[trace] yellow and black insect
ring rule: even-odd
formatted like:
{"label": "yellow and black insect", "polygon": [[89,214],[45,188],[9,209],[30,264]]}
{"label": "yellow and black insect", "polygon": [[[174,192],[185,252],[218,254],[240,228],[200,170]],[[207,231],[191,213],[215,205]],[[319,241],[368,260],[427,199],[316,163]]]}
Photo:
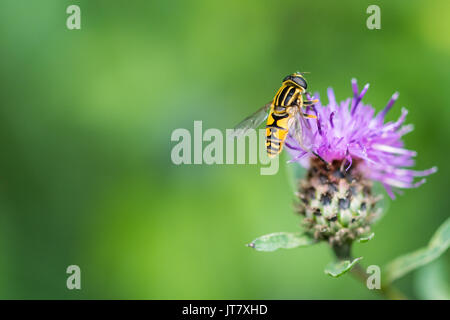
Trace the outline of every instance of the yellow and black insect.
{"label": "yellow and black insect", "polygon": [[266,130],[266,142],[267,154],[271,159],[280,153],[283,147],[287,135],[290,129],[293,136],[304,150],[309,150],[304,146],[303,139],[301,117],[312,118],[316,118],[315,116],[307,114],[303,112],[303,107],[317,103],[319,100],[303,100],[303,96],[306,92],[307,87],[307,83],[302,73],[298,72],[285,77],[273,100],[245,119],[235,127],[233,136],[239,136],[245,134],[249,129],[258,127],[267,117]]}

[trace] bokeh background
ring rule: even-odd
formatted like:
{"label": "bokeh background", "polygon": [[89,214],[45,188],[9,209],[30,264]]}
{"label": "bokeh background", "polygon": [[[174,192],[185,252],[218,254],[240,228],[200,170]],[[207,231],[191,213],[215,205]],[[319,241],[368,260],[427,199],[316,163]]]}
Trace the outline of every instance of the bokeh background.
{"label": "bokeh background", "polygon": [[[259,1],[207,1],[114,1],[1,0],[0,9],[0,298],[123,299],[376,299],[380,297],[349,276],[333,280],[322,272],[332,257],[326,245],[267,253],[256,252],[243,245],[264,233],[299,230],[299,218],[292,211],[293,195],[289,184],[288,165],[282,163],[278,175],[260,176],[259,165],[174,165],[171,161],[171,132],[178,127],[193,131],[193,120],[203,120],[203,128],[229,128],[271,99],[283,76],[297,70],[307,71],[311,89],[325,95],[327,86],[332,86],[340,100],[351,96],[350,78],[372,84],[364,100],[380,111],[395,90],[401,95],[388,120],[397,119],[402,105],[409,109],[408,120],[416,129],[405,138],[407,147],[418,151],[417,169],[424,169],[436,165],[440,169],[420,189],[408,190],[391,203],[387,215],[375,228],[376,238],[355,248],[365,264],[383,265],[398,255],[425,245],[438,226],[450,215],[449,182],[450,88],[450,2],[444,0],[424,1]],[[72,264],[81,266],[82,290],[66,289],[66,267]],[[81,6],[81,30],[66,29],[66,7],[72,3]],[[381,30],[366,29],[366,8],[373,3],[381,7]],[[414,272],[395,284],[409,296],[418,297]],[[440,261],[448,262],[448,252]]]}

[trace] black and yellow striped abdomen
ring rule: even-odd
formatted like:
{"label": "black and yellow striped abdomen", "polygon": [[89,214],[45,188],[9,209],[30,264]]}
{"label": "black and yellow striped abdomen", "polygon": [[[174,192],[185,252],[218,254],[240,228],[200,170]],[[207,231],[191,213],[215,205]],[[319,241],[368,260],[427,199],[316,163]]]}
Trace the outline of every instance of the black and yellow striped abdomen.
{"label": "black and yellow striped abdomen", "polygon": [[266,146],[268,155],[270,158],[274,157],[281,152],[282,149],[289,130],[289,123],[292,113],[288,107],[301,105],[302,101],[302,96],[301,96],[303,89],[293,85],[289,81],[285,81],[274,97],[269,115],[268,116],[266,127]]}

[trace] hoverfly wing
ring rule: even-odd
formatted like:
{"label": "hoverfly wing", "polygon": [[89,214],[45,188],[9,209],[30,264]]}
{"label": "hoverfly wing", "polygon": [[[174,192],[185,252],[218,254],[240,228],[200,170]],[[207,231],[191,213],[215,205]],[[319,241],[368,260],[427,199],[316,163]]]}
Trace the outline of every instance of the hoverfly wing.
{"label": "hoverfly wing", "polygon": [[271,107],[272,103],[268,103],[259,109],[254,113],[246,118],[237,125],[230,136],[231,138],[236,137],[243,135],[250,129],[254,129],[256,128],[267,119],[268,115],[268,112]]}
{"label": "hoverfly wing", "polygon": [[289,126],[289,132],[291,132],[292,137],[295,139],[301,148],[308,152],[311,151],[305,145],[303,137],[303,128],[302,119],[303,115],[300,109],[301,108],[295,108],[293,111],[293,115],[290,121]]}

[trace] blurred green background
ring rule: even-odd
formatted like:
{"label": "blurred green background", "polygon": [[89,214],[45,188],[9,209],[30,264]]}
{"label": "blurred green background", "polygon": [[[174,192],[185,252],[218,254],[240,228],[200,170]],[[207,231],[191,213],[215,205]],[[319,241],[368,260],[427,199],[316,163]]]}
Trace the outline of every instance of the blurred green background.
{"label": "blurred green background", "polygon": [[[172,130],[179,128],[193,129],[193,120],[203,120],[203,128],[229,128],[271,99],[284,76],[296,70],[309,71],[309,87],[325,96],[327,86],[333,86],[339,100],[351,96],[350,78],[357,77],[361,86],[368,81],[372,85],[363,101],[381,110],[395,90],[401,97],[387,119],[397,119],[402,105],[409,109],[408,123],[414,123],[416,129],[405,138],[407,147],[418,151],[417,169],[424,169],[436,165],[440,169],[420,189],[408,190],[391,203],[388,213],[375,228],[376,237],[369,243],[355,246],[356,254],[364,256],[364,265],[383,265],[394,257],[425,245],[435,230],[449,216],[450,198],[447,193],[449,184],[450,88],[450,1],[419,1],[237,1],[47,1],[1,0],[0,5],[0,209],[0,298],[125,299],[378,299],[378,295],[349,276],[334,280],[323,273],[324,266],[333,258],[325,244],[302,249],[262,253],[251,250],[243,245],[264,233],[299,230],[299,218],[292,211],[293,198],[284,162],[276,176],[260,176],[258,165],[173,165],[170,159]],[[82,290],[66,289],[66,267],[72,264],[81,266]],[[366,8],[373,3],[381,6],[381,30],[366,29]],[[81,30],[66,29],[66,7],[72,3],[81,7]],[[407,294],[414,297],[413,274],[396,283]]]}

